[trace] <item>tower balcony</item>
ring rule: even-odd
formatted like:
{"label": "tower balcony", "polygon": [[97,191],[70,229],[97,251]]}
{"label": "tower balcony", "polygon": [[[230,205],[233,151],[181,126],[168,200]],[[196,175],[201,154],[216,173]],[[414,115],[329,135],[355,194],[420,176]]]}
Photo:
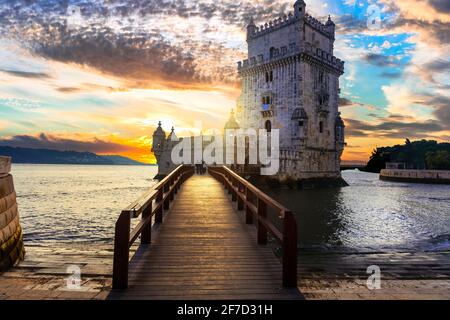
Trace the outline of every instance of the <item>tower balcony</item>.
{"label": "tower balcony", "polygon": [[261,109],[261,113],[264,118],[273,117],[274,115],[274,108],[272,104],[263,104]]}

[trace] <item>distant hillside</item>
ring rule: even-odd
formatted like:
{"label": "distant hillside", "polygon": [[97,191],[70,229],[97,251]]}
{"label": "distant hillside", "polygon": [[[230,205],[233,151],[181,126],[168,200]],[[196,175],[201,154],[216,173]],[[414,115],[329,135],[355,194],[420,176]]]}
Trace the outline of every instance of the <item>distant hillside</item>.
{"label": "distant hillside", "polygon": [[62,151],[43,149],[20,148],[6,147],[0,146],[0,155],[9,156],[13,158],[13,163],[36,164],[75,164],[98,165],[144,165],[144,164],[122,156],[114,155],[109,155],[103,156],[88,152]]}

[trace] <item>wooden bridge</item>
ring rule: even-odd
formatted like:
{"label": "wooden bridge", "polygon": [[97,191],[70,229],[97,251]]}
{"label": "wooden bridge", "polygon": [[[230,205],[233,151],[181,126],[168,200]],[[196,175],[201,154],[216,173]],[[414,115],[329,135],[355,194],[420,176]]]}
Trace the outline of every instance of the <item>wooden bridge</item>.
{"label": "wooden bridge", "polygon": [[[209,175],[194,176],[194,167],[180,166],[166,178],[122,212],[116,224],[113,271],[113,290],[109,296],[110,299],[302,299],[297,287],[297,227],[294,215],[281,205],[226,167],[209,168]],[[276,257],[271,247],[272,239],[281,245],[281,259]],[[131,260],[129,249],[140,236],[141,244]],[[140,216],[142,220],[130,231],[132,219]],[[279,223],[273,223],[270,214],[274,214]]]}

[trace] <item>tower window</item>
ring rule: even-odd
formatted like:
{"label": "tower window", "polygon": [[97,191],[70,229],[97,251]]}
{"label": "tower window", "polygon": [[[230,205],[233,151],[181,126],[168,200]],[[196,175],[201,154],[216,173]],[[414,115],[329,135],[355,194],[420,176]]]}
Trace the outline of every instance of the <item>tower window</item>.
{"label": "tower window", "polygon": [[272,125],[270,120],[267,120],[265,123],[265,128],[268,133],[270,133],[272,128]]}
{"label": "tower window", "polygon": [[270,71],[270,82],[274,81],[273,80],[273,71]]}
{"label": "tower window", "polygon": [[267,71],[265,75],[266,77],[266,83],[270,82],[269,81],[269,74]]}
{"label": "tower window", "polygon": [[304,121],[299,121],[298,123],[299,127],[303,127],[304,125]]}
{"label": "tower window", "polygon": [[324,129],[324,125],[323,121],[320,121],[319,124],[319,129],[320,133],[323,133]]}

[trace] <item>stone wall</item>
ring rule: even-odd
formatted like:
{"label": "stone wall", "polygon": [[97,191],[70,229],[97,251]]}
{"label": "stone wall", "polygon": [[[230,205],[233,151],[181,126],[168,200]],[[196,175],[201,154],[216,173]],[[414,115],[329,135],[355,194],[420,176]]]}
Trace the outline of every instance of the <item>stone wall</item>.
{"label": "stone wall", "polygon": [[24,258],[24,248],[22,236],[22,230],[19,221],[19,216],[13,179],[10,173],[11,165],[11,157],[0,157],[0,272],[5,271]]}
{"label": "stone wall", "polygon": [[435,183],[450,184],[450,171],[424,170],[411,170],[389,169],[383,169],[380,174],[380,179],[384,180],[399,181],[411,182],[424,183]]}

